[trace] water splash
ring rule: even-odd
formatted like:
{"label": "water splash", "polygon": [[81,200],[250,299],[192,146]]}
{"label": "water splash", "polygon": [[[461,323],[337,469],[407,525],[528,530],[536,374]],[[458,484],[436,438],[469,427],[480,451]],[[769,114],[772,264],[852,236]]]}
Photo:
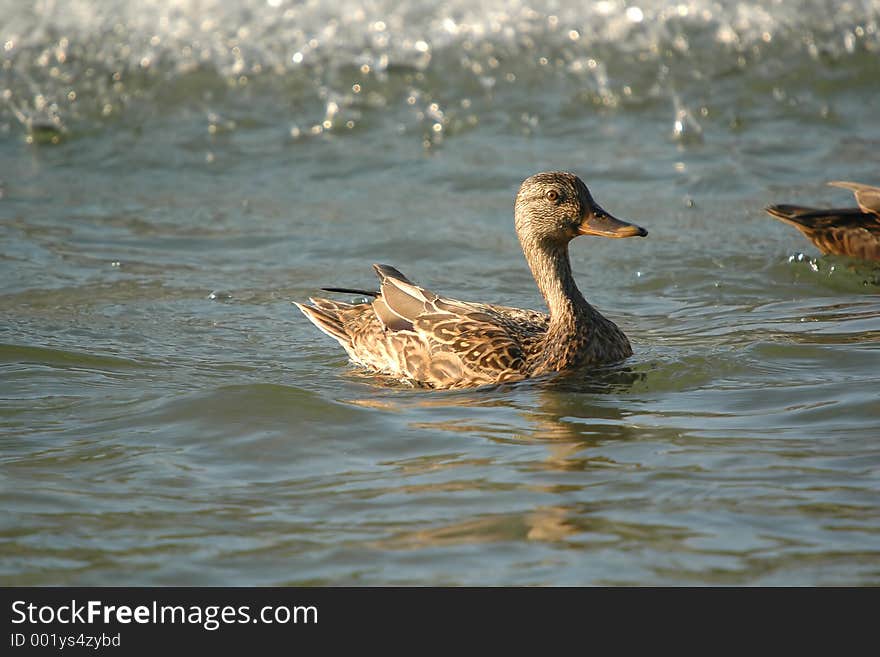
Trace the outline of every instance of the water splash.
{"label": "water splash", "polygon": [[[564,0],[541,12],[520,0],[454,0],[441,4],[419,0],[348,0],[332,5],[315,0],[295,3],[289,0],[145,0],[134,5],[124,0],[105,0],[98,12],[89,0],[40,0],[34,3],[0,0],[0,68],[2,76],[0,120],[19,122],[33,141],[58,141],[72,125],[101,123],[150,111],[155,106],[196,105],[209,112],[219,97],[258,95],[269,88],[299,117],[290,127],[292,137],[353,129],[368,114],[393,109],[409,132],[420,132],[428,146],[473,123],[476,116],[514,89],[524,93],[550,79],[599,106],[613,108],[654,98],[672,98],[682,85],[748,69],[769,79],[781,77],[778,68],[762,66],[767,52],[790,53],[791,67],[803,67],[802,55],[817,61],[880,52],[880,2],[846,3],[829,16],[826,5],[809,1],[775,4],[698,0],[670,4],[657,0],[580,2]],[[693,115],[676,107],[677,139],[698,133]],[[469,108],[457,107],[463,97],[475,103]]]}

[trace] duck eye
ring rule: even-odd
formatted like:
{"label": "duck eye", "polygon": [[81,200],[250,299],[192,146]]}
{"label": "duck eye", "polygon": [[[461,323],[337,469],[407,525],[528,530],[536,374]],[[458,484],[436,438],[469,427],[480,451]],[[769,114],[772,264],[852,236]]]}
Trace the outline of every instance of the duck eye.
{"label": "duck eye", "polygon": [[546,197],[549,201],[554,202],[556,202],[559,198],[559,193],[555,190],[552,189],[546,192]]}

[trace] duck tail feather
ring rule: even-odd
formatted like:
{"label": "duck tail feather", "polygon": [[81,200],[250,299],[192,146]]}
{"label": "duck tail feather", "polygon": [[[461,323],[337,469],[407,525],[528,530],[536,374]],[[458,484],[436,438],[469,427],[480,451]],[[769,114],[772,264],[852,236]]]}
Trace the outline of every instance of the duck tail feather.
{"label": "duck tail feather", "polygon": [[337,340],[344,346],[350,345],[350,337],[336,312],[315,306],[309,306],[296,302],[294,302],[303,314],[321,331]]}

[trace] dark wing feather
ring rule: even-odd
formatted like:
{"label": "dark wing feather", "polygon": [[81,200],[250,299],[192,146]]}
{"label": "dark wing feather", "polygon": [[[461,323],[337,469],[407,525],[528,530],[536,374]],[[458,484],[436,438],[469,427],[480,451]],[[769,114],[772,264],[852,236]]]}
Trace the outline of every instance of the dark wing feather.
{"label": "dark wing feather", "polygon": [[774,205],[764,208],[769,214],[797,227],[815,230],[834,228],[856,228],[875,222],[874,217],[863,212],[856,208],[830,209],[822,209],[793,205]]}
{"label": "dark wing feather", "polygon": [[374,270],[376,271],[377,275],[382,283],[387,278],[392,278],[403,282],[412,285],[412,282],[398,270],[390,265],[378,264],[373,264]]}
{"label": "dark wing feather", "polygon": [[321,290],[323,291],[339,293],[357,294],[368,297],[376,297],[380,294],[375,291],[352,288],[330,287],[322,287]]}

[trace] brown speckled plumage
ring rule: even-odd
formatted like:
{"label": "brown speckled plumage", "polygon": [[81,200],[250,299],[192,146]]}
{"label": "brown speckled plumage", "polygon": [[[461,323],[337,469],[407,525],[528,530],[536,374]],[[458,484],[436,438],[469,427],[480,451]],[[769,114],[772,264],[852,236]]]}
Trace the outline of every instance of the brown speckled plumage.
{"label": "brown speckled plumage", "polygon": [[354,362],[369,369],[433,388],[460,388],[513,381],[547,373],[623,360],[633,353],[629,342],[619,328],[584,300],[573,279],[568,253],[568,242],[580,234],[625,237],[648,234],[644,229],[611,217],[594,202],[582,181],[571,173],[552,172],[535,175],[523,182],[515,203],[515,225],[524,253],[550,313],[449,299],[415,285],[396,269],[386,265],[373,265],[380,279],[380,291],[370,292],[330,288],[330,291],[360,292],[374,298],[371,302],[351,304],[317,298],[311,299],[313,305],[296,304],[319,329],[338,340]]}
{"label": "brown speckled plumage", "polygon": [[835,181],[829,185],[845,188],[854,192],[859,208],[829,209],[821,209],[792,205],[774,205],[765,209],[769,214],[795,227],[809,239],[823,254],[844,255],[863,259],[880,261],[880,188],[858,183]]}

